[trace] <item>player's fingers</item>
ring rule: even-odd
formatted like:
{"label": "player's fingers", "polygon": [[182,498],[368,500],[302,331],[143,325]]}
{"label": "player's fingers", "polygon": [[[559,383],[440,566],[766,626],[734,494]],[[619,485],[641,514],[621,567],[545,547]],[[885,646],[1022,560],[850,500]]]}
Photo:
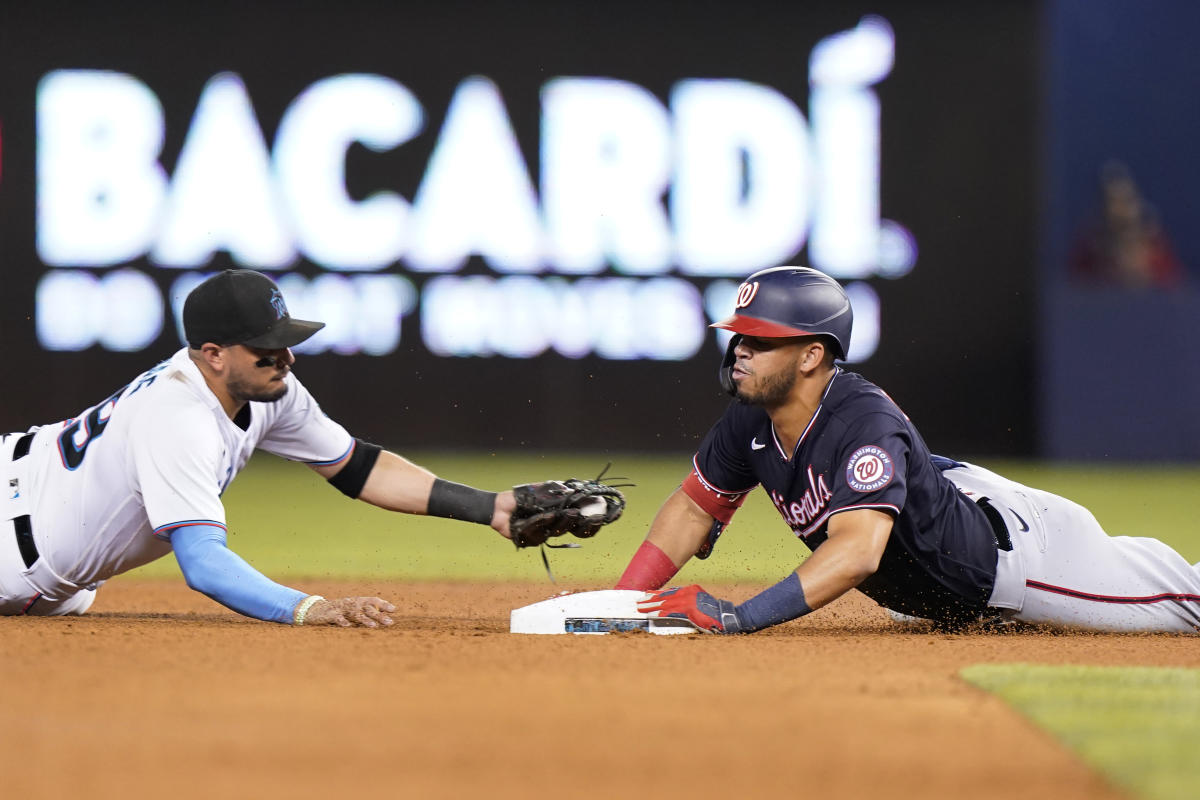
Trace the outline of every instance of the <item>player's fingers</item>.
{"label": "player's fingers", "polygon": [[671,589],[672,590],[649,592],[644,593],[641,598],[636,601],[639,610],[643,610],[643,607],[649,608],[661,606],[665,600],[677,590]]}
{"label": "player's fingers", "polygon": [[380,625],[387,626],[394,624],[394,622],[388,614],[395,611],[395,606],[391,603],[378,597],[370,598],[370,607],[372,611],[372,618],[376,620]]}
{"label": "player's fingers", "polygon": [[362,615],[367,618],[371,624],[365,624],[366,627],[376,627],[380,625],[390,625],[391,621],[375,602],[367,602],[362,607]]}
{"label": "player's fingers", "polygon": [[396,610],[393,604],[381,598],[374,597],[369,598],[369,602],[378,609],[383,612],[391,613]]}

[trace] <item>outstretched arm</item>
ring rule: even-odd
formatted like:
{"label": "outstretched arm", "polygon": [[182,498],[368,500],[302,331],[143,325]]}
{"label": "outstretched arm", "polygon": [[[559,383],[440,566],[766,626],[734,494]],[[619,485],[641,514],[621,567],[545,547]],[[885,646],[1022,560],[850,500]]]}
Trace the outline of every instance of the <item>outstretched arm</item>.
{"label": "outstretched arm", "polygon": [[739,605],[716,598],[697,586],[658,592],[639,603],[639,609],[654,616],[687,618],[704,630],[719,633],[749,633],[799,617],[825,605],[855,587],[877,570],[891,532],[894,519],[885,513],[871,509],[860,509],[835,515],[829,521],[828,537],[805,562],[780,582]]}
{"label": "outstretched arm", "polygon": [[681,489],[677,489],[666,500],[652,523],[646,539],[658,547],[680,568],[695,555],[706,539],[714,521],[713,517],[706,512]]}
{"label": "outstretched arm", "polygon": [[681,489],[677,489],[666,500],[653,521],[645,540],[633,557],[615,588],[651,590],[660,588],[686,564],[706,540],[715,520]]}
{"label": "outstretched arm", "polygon": [[259,572],[226,546],[226,531],[215,525],[202,524],[176,528],[171,535],[171,544],[189,587],[241,614],[263,620],[289,624],[330,624],[371,627],[392,625],[392,621],[386,614],[395,610],[391,603],[375,597],[359,597],[328,600],[275,583]]}
{"label": "outstretched arm", "polygon": [[414,514],[442,516],[487,524],[508,539],[508,518],[515,507],[512,491],[493,493],[439,480],[432,472],[390,451],[375,449],[369,462],[363,460],[364,443],[359,442],[351,456],[343,461],[328,465],[310,465],[314,470],[348,495],[388,510]]}
{"label": "outstretched arm", "polygon": [[831,516],[828,526],[828,538],[795,571],[799,577],[810,609],[814,610],[826,605],[855,587],[877,570],[888,541],[893,524],[893,517],[884,512],[872,509],[856,509]]}

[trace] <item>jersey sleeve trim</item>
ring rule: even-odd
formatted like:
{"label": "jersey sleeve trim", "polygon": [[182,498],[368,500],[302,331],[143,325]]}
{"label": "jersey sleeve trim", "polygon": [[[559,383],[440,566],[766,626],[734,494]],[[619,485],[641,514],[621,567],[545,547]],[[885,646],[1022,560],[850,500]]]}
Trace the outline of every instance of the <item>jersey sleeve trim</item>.
{"label": "jersey sleeve trim", "polygon": [[697,456],[693,456],[692,462],[693,466],[693,473],[697,480],[702,484],[703,488],[716,494],[731,497],[744,496],[754,489],[754,485],[744,490],[734,491],[726,490],[718,487],[711,481],[704,476],[698,465]]}
{"label": "jersey sleeve trim", "polygon": [[331,466],[343,461],[349,457],[355,449],[356,442],[353,438],[349,447],[341,455],[334,459],[326,461],[305,461],[305,463],[311,466]]}
{"label": "jersey sleeve trim", "polygon": [[191,526],[211,526],[227,532],[227,526],[223,523],[211,520],[185,520],[187,521],[174,522],[160,526],[151,532],[154,537],[164,541],[169,541],[172,532],[179,528]]}

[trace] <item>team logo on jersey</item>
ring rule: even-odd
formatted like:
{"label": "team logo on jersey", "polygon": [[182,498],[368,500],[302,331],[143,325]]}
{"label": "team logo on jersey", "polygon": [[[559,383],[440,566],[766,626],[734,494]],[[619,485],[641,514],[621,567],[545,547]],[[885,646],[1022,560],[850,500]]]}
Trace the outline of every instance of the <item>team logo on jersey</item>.
{"label": "team logo on jersey", "polygon": [[852,454],[848,461],[845,473],[846,481],[851,488],[863,493],[876,491],[889,484],[894,476],[894,463],[888,452],[877,446],[869,445],[861,447]]}
{"label": "team logo on jersey", "polygon": [[280,319],[287,315],[287,309],[281,292],[277,289],[272,289],[270,300],[270,304],[277,314],[277,319]]}
{"label": "team logo on jersey", "polygon": [[756,281],[752,283],[744,283],[739,286],[734,307],[738,309],[747,307],[753,300],[759,288],[759,282]]}
{"label": "team logo on jersey", "polygon": [[790,501],[777,491],[770,491],[770,497],[785,521],[796,534],[805,538],[812,532],[803,530],[820,518],[833,495],[829,489],[823,473],[817,476],[810,464],[806,473],[808,486],[798,500]]}

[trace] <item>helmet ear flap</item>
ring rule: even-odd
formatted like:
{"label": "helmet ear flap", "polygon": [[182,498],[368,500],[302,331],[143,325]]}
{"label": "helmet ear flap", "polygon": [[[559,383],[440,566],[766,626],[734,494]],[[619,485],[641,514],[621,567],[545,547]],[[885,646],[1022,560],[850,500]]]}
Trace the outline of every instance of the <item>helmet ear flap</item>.
{"label": "helmet ear flap", "polygon": [[729,341],[719,372],[719,380],[721,385],[725,392],[732,396],[736,397],[737,393],[737,387],[732,377],[732,371],[736,360],[735,349],[742,339],[742,334],[734,334]]}

